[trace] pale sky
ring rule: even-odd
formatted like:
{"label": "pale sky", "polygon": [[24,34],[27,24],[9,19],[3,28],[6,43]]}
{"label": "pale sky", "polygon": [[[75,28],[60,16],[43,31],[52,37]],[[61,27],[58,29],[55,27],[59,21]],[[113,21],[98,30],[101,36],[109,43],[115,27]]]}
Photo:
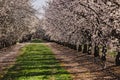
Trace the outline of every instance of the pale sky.
{"label": "pale sky", "polygon": [[41,7],[46,5],[46,1],[48,0],[33,0],[33,3],[31,4],[33,4],[35,9],[43,8]]}
{"label": "pale sky", "polygon": [[[40,13],[44,13],[44,11],[42,7],[46,5],[46,1],[48,0],[33,0],[32,4],[34,8],[40,12]],[[37,16],[40,17],[42,16]]]}

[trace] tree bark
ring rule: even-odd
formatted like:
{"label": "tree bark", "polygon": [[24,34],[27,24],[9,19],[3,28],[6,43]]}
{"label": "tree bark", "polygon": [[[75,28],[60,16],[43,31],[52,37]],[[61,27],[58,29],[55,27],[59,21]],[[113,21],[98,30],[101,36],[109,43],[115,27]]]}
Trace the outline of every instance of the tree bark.
{"label": "tree bark", "polygon": [[92,47],[91,42],[88,47],[88,55],[91,55],[92,53]]}
{"label": "tree bark", "polygon": [[82,45],[79,45],[78,51],[81,52],[82,50]]}
{"label": "tree bark", "polygon": [[118,52],[117,56],[116,54],[116,59],[115,60],[116,66],[120,66],[120,52]]}
{"label": "tree bark", "polygon": [[94,57],[99,57],[99,47],[96,45],[94,48]]}
{"label": "tree bark", "polygon": [[88,49],[87,51],[87,44],[84,44],[83,49],[83,53],[87,53]]}

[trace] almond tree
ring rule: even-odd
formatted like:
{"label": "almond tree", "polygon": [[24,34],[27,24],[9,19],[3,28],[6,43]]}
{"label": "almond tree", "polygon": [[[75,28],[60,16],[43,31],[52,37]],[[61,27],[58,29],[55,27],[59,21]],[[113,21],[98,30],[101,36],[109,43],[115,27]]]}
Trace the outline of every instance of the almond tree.
{"label": "almond tree", "polygon": [[[49,2],[48,1],[48,5],[46,8],[45,13],[45,17],[46,25],[45,29],[47,33],[45,34],[49,35],[51,40],[56,41],[62,43],[67,46],[72,45],[74,49],[74,45],[76,45],[76,49],[79,50],[80,46],[80,45],[84,45],[83,52],[85,53],[89,53],[90,55],[91,50],[91,46],[95,47],[94,55],[95,57],[99,57],[99,54],[96,48],[99,48],[100,45],[103,46],[103,54],[105,55],[104,57],[106,58],[106,52],[104,52],[104,50],[109,44],[114,39],[118,42],[116,47],[119,49],[120,43],[120,36],[119,38],[120,32],[120,10],[120,0],[53,0]],[[118,52],[118,58],[116,57],[117,58],[116,61],[119,61],[119,51]],[[98,56],[95,56],[96,55]]]}
{"label": "almond tree", "polygon": [[[36,20],[36,18],[34,14],[35,10],[31,7],[30,0],[0,0],[0,48],[1,48],[15,44],[18,40],[19,42],[19,39],[21,39],[23,35],[28,34],[30,31],[31,33],[31,28],[37,23]],[[32,21],[34,22],[31,22]]]}

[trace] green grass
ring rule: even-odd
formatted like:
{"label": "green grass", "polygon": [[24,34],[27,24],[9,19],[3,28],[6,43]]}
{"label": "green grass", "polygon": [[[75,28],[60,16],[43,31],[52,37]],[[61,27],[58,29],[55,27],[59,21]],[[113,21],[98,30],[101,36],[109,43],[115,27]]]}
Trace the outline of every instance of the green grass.
{"label": "green grass", "polygon": [[33,39],[32,41],[31,39],[31,43],[42,43],[44,41],[40,39]]}
{"label": "green grass", "polygon": [[108,54],[112,57],[116,57],[117,53],[118,52],[113,51],[112,52],[108,52]]}
{"label": "green grass", "polygon": [[7,73],[3,78],[2,80],[72,80],[70,75],[65,69],[60,66],[60,64],[55,58],[51,50],[46,46],[42,44],[30,44],[28,45],[23,48],[22,49],[22,55],[18,57],[18,58],[15,65],[9,69]]}
{"label": "green grass", "polygon": [[[111,57],[116,57],[117,53],[116,51],[110,51],[110,49],[111,48],[107,47],[107,55],[109,55]],[[102,54],[102,46],[99,46],[100,50],[99,52],[101,56]]]}

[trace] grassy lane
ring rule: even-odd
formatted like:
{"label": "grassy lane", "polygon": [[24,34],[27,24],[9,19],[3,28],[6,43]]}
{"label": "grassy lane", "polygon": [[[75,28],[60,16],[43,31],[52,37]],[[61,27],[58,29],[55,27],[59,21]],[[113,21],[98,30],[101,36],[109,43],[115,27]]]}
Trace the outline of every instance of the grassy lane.
{"label": "grassy lane", "polygon": [[9,69],[7,73],[2,80],[72,80],[70,75],[66,70],[61,67],[60,66],[59,62],[56,60],[51,50],[46,46],[42,44],[30,44],[28,45],[21,49],[23,50],[21,51],[22,55],[19,57],[18,58],[15,65]]}

